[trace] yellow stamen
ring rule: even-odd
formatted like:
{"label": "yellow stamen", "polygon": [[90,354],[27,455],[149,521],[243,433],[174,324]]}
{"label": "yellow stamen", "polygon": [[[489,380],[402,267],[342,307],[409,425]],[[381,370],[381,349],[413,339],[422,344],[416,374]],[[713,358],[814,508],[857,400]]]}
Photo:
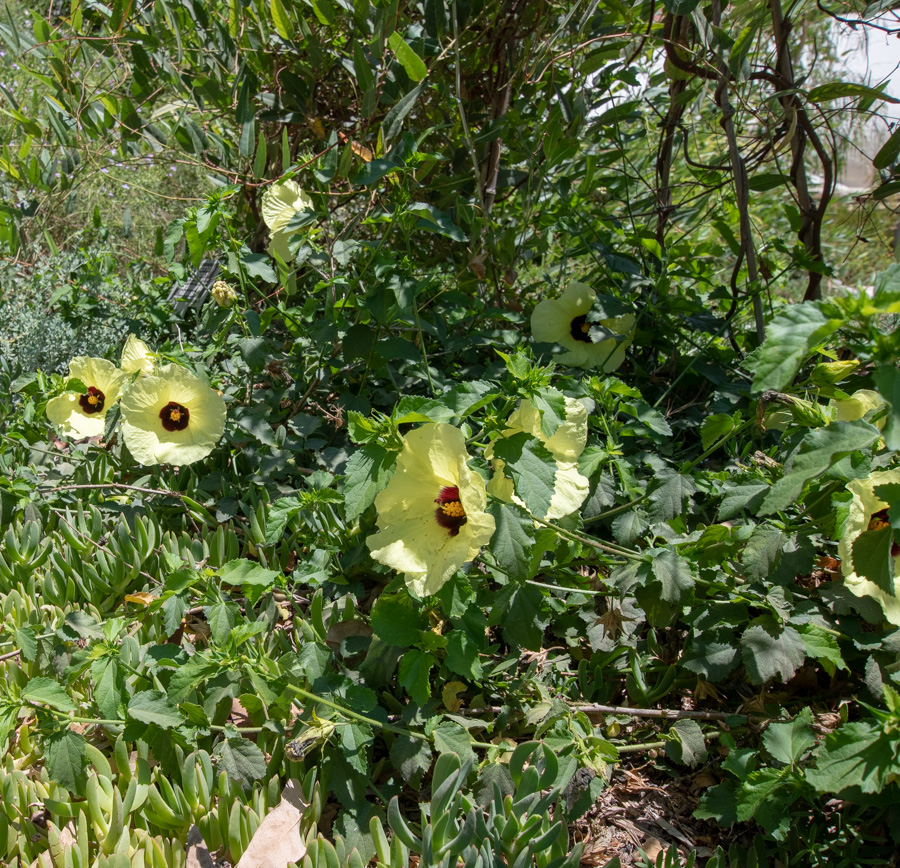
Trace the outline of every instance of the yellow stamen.
{"label": "yellow stamen", "polygon": [[181,417],[181,412],[175,408],[170,411],[170,417],[171,421],[176,422],[180,421]]}
{"label": "yellow stamen", "polygon": [[449,501],[440,505],[442,512],[449,517],[458,518],[463,518],[466,514],[460,501]]}
{"label": "yellow stamen", "polygon": [[97,405],[99,402],[98,396],[94,395],[87,395],[87,402],[93,406]]}
{"label": "yellow stamen", "polygon": [[590,330],[590,325],[586,322],[581,325],[581,332],[587,334]]}

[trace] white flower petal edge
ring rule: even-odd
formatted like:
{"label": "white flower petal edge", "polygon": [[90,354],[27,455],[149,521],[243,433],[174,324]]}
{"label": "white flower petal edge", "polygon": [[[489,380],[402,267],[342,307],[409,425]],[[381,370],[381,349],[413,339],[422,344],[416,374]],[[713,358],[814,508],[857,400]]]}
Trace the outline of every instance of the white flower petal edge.
{"label": "white flower petal edge", "polygon": [[[224,433],[226,414],[225,402],[218,394],[186,369],[178,365],[161,366],[156,374],[138,380],[129,390],[122,402],[122,427],[125,443],[135,460],[144,465],[163,463],[186,465],[201,459],[210,453]],[[181,430],[165,430],[160,414],[170,401],[187,409],[189,413],[188,424]]]}
{"label": "white flower petal edge", "polygon": [[607,338],[596,343],[576,339],[572,332],[573,320],[588,313],[596,300],[596,293],[588,285],[577,282],[571,282],[558,300],[543,300],[536,306],[531,319],[532,334],[536,341],[559,344],[568,351],[556,357],[558,363],[574,367],[600,368],[607,373],[614,371],[623,363],[627,349],[631,343],[636,320],[632,314],[601,320],[597,322],[618,336]]}
{"label": "white flower petal edge", "polygon": [[155,358],[148,345],[133,334],[129,334],[122,352],[120,360],[120,368],[128,374],[152,374],[156,367]]}
{"label": "white flower petal edge", "polygon": [[81,405],[82,394],[68,393],[53,398],[47,403],[46,412],[49,421],[59,426],[64,433],[73,435],[79,439],[103,435],[107,412],[119,399],[127,379],[126,374],[117,368],[113,363],[103,359],[87,357],[75,357],[70,361],[68,377],[80,380],[88,387],[97,389],[104,394],[104,406],[101,412],[85,413]]}
{"label": "white flower petal edge", "polygon": [[[494,518],[485,512],[486,503],[485,484],[480,475],[468,468],[464,436],[460,430],[446,423],[432,423],[407,433],[394,475],[375,501],[379,533],[367,537],[367,543],[375,560],[403,573],[409,589],[420,598],[436,593],[466,561],[472,560],[489,541],[495,529]],[[436,520],[436,500],[445,488],[455,488],[465,513],[465,521],[454,534]]]}
{"label": "white flower petal edge", "polygon": [[291,259],[288,241],[290,236],[285,230],[294,216],[301,211],[314,210],[314,203],[295,181],[288,180],[273,185],[267,189],[262,198],[261,209],[263,219],[270,231],[271,240],[270,251],[276,252],[283,261],[289,263]]}
{"label": "white flower petal edge", "polygon": [[887,620],[892,624],[900,627],[900,598],[897,594],[897,580],[900,567],[900,557],[894,559],[893,569],[895,594],[890,594],[873,582],[856,574],[853,564],[852,549],[854,541],[866,530],[873,515],[890,505],[876,496],[874,490],[876,486],[893,483],[900,483],[900,470],[874,471],[866,478],[851,481],[847,486],[852,495],[850,510],[838,548],[845,585],[857,597],[869,596],[879,602]]}
{"label": "white flower petal edge", "polygon": [[[588,427],[588,413],[584,405],[576,399],[565,397],[566,418],[549,439],[542,432],[540,413],[530,400],[524,399],[509,418],[508,425],[501,436],[508,437],[521,432],[529,433],[544,443],[556,461],[556,471],[554,481],[554,491],[546,514],[538,517],[547,520],[557,520],[578,510],[589,494],[589,480],[578,472],[577,460],[586,446]],[[493,475],[487,487],[487,492],[501,500],[514,502],[524,507],[524,502],[515,494],[513,481],[505,476],[505,462],[493,458],[493,443],[485,450],[485,457],[492,462]]]}

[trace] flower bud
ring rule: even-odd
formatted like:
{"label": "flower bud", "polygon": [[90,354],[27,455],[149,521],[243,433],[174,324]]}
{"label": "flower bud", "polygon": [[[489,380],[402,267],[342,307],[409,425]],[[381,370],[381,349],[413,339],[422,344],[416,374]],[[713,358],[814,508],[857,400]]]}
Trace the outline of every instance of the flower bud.
{"label": "flower bud", "polygon": [[816,386],[831,386],[842,380],[856,369],[860,365],[859,360],[851,360],[817,364],[814,368],[810,375],[810,379]]}
{"label": "flower bud", "polygon": [[225,308],[231,308],[237,298],[237,294],[233,288],[225,281],[219,280],[214,283],[211,293],[218,306]]}

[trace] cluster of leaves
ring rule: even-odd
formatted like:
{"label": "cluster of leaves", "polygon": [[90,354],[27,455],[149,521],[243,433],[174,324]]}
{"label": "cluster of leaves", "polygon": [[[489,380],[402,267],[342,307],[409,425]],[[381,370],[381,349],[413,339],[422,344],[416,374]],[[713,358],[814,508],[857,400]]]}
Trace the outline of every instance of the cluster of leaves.
{"label": "cluster of leaves", "polygon": [[[607,784],[609,766],[631,750],[665,749],[660,768],[713,765],[708,742],[723,745],[722,779],[700,810],[723,823],[756,821],[776,849],[817,828],[807,854],[825,865],[850,837],[893,817],[897,634],[876,600],[850,592],[833,555],[851,506],[847,484],[896,465],[900,426],[895,319],[900,307],[897,267],[884,273],[873,295],[788,307],[762,329],[760,294],[792,269],[823,275],[821,252],[775,240],[760,253],[762,281],[748,270],[740,191],[721,195],[736,168],[718,154],[673,169],[667,135],[679,129],[684,151],[726,151],[724,139],[690,136],[677,109],[696,100],[698,129],[723,110],[701,86],[711,76],[749,101],[770,60],[750,53],[764,33],[762,14],[721,20],[691,1],[667,6],[666,21],[698,82],[655,72],[647,106],[668,118],[657,154],[639,101],[615,99],[637,84],[638,31],[672,43],[642,7],[538,11],[429,0],[418,7],[312,2],[314,18],[279,3],[157,3],[74,6],[67,22],[36,21],[31,36],[9,19],[0,33],[35,85],[30,112],[13,100],[1,165],[6,196],[0,240],[21,251],[32,234],[39,193],[74,183],[82,141],[113,142],[122,155],[178,146],[211,173],[218,188],[156,239],[171,273],[150,293],[113,296],[163,354],[206,371],[229,405],[226,435],[210,458],[185,468],[137,467],[110,424],[102,442],[65,443],[48,428],[43,412],[55,381],[46,373],[0,374],[16,402],[0,406],[0,601],[0,741],[10,748],[0,777],[11,823],[0,858],[30,863],[43,848],[58,860],[58,838],[36,839],[22,806],[41,803],[57,830],[72,821],[83,858],[171,859],[193,821],[210,847],[238,858],[286,779],[317,773],[324,829],[363,861],[406,864],[395,840],[434,864],[530,863],[535,839],[562,865],[559,825],[546,825],[539,787],[567,788],[559,816],[578,818]],[[521,503],[491,502],[497,530],[485,552],[425,601],[368,554],[377,494],[387,485],[409,426],[444,421],[465,430],[475,471],[490,475],[484,449],[524,398],[540,410],[546,436],[564,419],[566,397],[590,408],[588,444],[577,465],[591,487],[580,514],[541,522],[559,480],[542,438],[522,434],[497,447]],[[589,321],[633,311],[638,322],[628,360],[615,376],[553,367],[555,347],[528,343],[528,309],[575,276],[605,291]],[[257,195],[282,173],[300,179],[314,206],[288,226],[290,260],[267,255]],[[213,257],[238,295],[233,308],[208,302],[178,319],[155,293]],[[111,317],[91,265],[52,292],[61,319],[96,336]],[[895,597],[892,551],[900,518],[892,508],[883,527],[852,545],[855,572]],[[881,96],[842,84],[779,107],[785,114],[845,97],[869,106]],[[686,704],[712,711],[728,732],[700,717],[664,728],[638,712]],[[832,406],[862,389],[879,392],[882,406],[853,421],[836,421]],[[447,819],[414,829],[408,818],[429,781]],[[829,797],[855,804],[851,831],[832,834]],[[677,172],[685,175],[678,233],[666,232]],[[471,848],[472,830],[502,838],[490,853]],[[789,183],[762,171],[753,190]],[[793,231],[810,230],[786,205]],[[648,167],[670,181],[643,184]],[[764,169],[768,143],[748,170]]]}

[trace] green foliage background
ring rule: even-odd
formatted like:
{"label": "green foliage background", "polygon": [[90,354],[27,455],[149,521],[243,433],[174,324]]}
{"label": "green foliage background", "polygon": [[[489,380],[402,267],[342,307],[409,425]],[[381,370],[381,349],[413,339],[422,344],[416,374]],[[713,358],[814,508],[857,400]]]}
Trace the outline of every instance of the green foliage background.
{"label": "green foliage background", "polygon": [[[835,555],[851,505],[847,483],[895,467],[900,431],[896,325],[900,278],[890,250],[900,135],[884,136],[872,191],[851,201],[833,196],[847,116],[875,118],[889,95],[814,67],[790,39],[791,26],[828,32],[814,4],[623,3],[335,2],[114,2],[53,10],[5,7],[0,168],[0,333],[0,414],[0,597],[0,742],[8,747],[1,772],[0,861],[12,865],[181,865],[190,826],[235,863],[291,777],[308,798],[309,866],[364,863],[505,864],[560,868],[578,861],[565,830],[607,786],[614,762],[649,753],[662,775],[707,767],[717,778],[696,809],[725,844],[757,835],[754,849],[723,847],[708,864],[860,864],[900,842],[897,784],[897,632],[876,601],[847,590]],[[495,501],[492,544],[433,597],[415,599],[399,576],[373,561],[365,544],[404,435],[414,425],[448,421],[465,431],[475,471],[489,475],[484,449],[522,398],[541,408],[547,435],[561,420],[566,396],[591,408],[589,442],[578,463],[591,488],[581,511],[558,522],[535,522],[557,480],[536,437],[505,455],[523,505]],[[101,441],[70,443],[51,430],[43,413],[74,354],[117,356],[129,331],[210,382],[228,402],[227,434],[209,458],[188,467],[139,467],[122,444],[114,414]],[[530,312],[578,279],[599,293],[591,320],[633,312],[637,327],[623,367],[608,374],[554,365],[558,348],[530,340]],[[262,191],[289,176],[311,195],[315,211],[291,224],[290,263],[268,255]],[[239,300],[228,310],[209,300],[180,314],[167,297],[205,258],[216,258]],[[898,514],[894,487],[883,539],[866,536],[852,548],[855,568],[893,595]],[[835,422],[829,401],[876,389],[885,403],[860,420]],[[875,285],[871,295],[831,291],[831,280]],[[58,843],[68,823],[77,847]]]}

